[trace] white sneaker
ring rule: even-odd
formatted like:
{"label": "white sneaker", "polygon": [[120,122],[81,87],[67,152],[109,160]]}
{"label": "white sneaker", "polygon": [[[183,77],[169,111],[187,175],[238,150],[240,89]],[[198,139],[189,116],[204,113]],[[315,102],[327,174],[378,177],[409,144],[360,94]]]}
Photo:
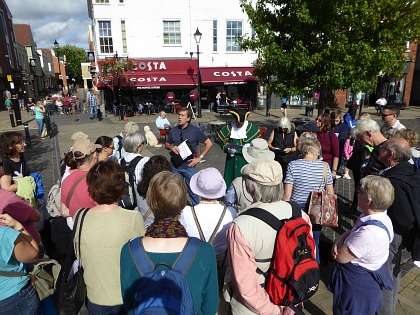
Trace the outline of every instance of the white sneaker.
{"label": "white sneaker", "polygon": [[342,176],[337,174],[335,178],[338,179],[342,177]]}
{"label": "white sneaker", "polygon": [[352,178],[348,175],[350,174],[345,174],[344,173],[343,178],[346,179],[350,180]]}

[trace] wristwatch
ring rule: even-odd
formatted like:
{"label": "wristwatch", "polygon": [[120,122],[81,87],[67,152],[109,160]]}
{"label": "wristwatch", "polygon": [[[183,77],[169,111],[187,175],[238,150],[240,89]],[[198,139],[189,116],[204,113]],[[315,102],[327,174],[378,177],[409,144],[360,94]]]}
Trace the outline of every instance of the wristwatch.
{"label": "wristwatch", "polygon": [[202,155],[199,156],[201,160],[202,159],[205,157]]}
{"label": "wristwatch", "polygon": [[23,226],[22,228],[17,231],[21,233],[23,233],[21,232],[25,231],[25,229]]}

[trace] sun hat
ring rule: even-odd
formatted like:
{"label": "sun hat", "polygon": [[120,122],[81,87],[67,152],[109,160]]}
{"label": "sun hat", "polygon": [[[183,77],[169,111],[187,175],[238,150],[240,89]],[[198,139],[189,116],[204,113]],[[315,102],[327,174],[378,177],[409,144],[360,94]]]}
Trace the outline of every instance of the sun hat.
{"label": "sun hat", "polygon": [[133,122],[127,122],[124,127],[124,132],[129,133],[131,133],[139,131],[139,127],[137,123]]}
{"label": "sun hat", "polygon": [[209,167],[202,170],[198,172],[191,177],[190,183],[190,187],[192,192],[206,199],[216,199],[220,198],[224,196],[226,191],[226,185],[224,180],[221,174],[217,169],[213,167]]}
{"label": "sun hat", "polygon": [[[72,148],[73,156],[74,159],[82,159],[91,154],[95,152],[96,149],[99,149],[103,147],[99,144],[95,144],[88,139],[80,139],[75,141]],[[82,154],[81,156],[75,156],[76,151]]]}
{"label": "sun hat", "polygon": [[255,159],[250,163],[241,168],[241,174],[248,177],[253,181],[257,183],[262,185],[269,186],[279,185],[282,181],[283,177],[281,165],[276,161],[272,161]]}
{"label": "sun hat", "polygon": [[73,133],[70,140],[75,141],[83,139],[88,139],[88,135],[83,132],[79,131],[78,131],[74,133]]}
{"label": "sun hat", "polygon": [[269,160],[274,160],[275,156],[275,153],[269,150],[267,141],[263,139],[259,138],[252,140],[250,145],[248,146],[244,146],[242,150],[242,153],[245,159],[248,163],[251,163],[254,159]]}
{"label": "sun hat", "polygon": [[304,132],[309,132],[316,133],[320,131],[319,128],[316,123],[312,121],[302,125],[297,126],[296,129],[297,131]]}

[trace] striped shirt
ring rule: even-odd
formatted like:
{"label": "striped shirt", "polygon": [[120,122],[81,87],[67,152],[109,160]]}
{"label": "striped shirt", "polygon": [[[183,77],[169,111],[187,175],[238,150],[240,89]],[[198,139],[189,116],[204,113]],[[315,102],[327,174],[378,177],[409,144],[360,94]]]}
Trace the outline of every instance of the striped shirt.
{"label": "striped shirt", "polygon": [[[288,166],[284,184],[292,184],[293,186],[291,197],[291,200],[300,203],[306,203],[310,196],[311,192],[315,191],[323,190],[325,186],[323,179],[324,162],[320,161],[313,161],[301,159],[290,162]],[[331,172],[329,167],[327,167],[327,184],[333,184]]]}

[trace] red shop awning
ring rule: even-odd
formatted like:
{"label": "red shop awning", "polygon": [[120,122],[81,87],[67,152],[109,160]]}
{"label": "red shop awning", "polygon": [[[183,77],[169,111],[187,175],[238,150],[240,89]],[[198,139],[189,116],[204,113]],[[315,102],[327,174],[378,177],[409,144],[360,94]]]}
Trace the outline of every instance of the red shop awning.
{"label": "red shop awning", "polygon": [[203,67],[204,68],[200,68],[201,82],[204,84],[227,83],[231,83],[244,84],[250,81],[254,82],[258,79],[253,75],[254,67],[211,67],[207,68]]}

